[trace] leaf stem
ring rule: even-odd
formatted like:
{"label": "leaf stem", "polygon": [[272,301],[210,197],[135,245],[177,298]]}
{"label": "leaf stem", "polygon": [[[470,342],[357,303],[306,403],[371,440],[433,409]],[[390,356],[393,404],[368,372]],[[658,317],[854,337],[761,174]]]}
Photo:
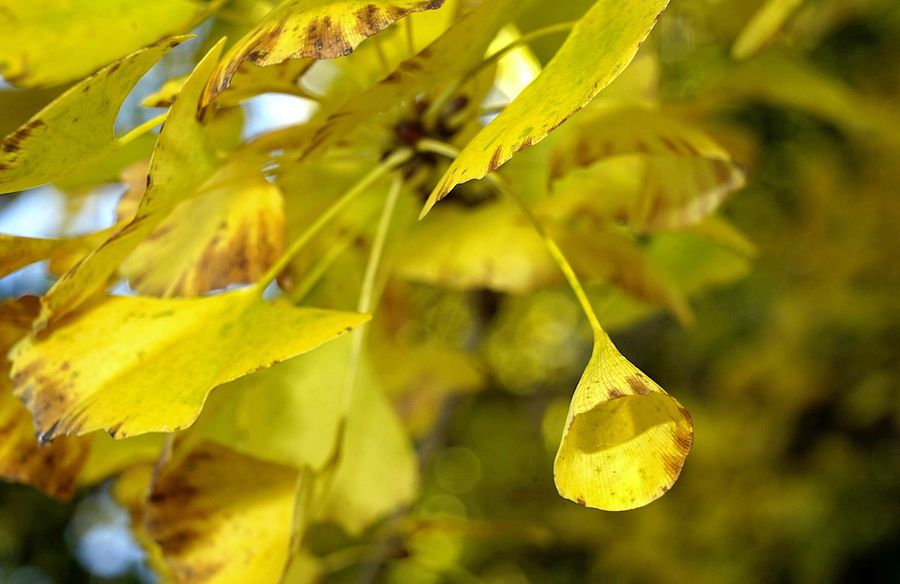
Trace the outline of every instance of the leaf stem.
{"label": "leaf stem", "polygon": [[[375,285],[393,215],[403,182],[401,176],[395,176],[392,181],[376,231],[367,262],[356,312],[366,314],[370,313],[375,302]],[[352,333],[352,342],[340,412],[342,419],[346,419],[352,400],[359,363],[367,326],[363,325]]]}
{"label": "leaf stem", "polygon": [[140,124],[119,138],[118,141],[120,145],[124,145],[130,142],[148,132],[153,128],[165,122],[169,112],[168,110],[159,115]]}
{"label": "leaf stem", "polygon": [[416,53],[415,49],[414,34],[412,18],[411,19],[411,14],[404,19],[405,27],[406,39],[408,51],[410,57],[414,56]]}
{"label": "leaf stem", "polygon": [[[503,195],[515,202],[542,240],[551,256],[560,269],[577,299],[595,334],[605,336],[606,334],[602,327],[584,288],[571,265],[558,245],[524,200],[513,191],[497,174],[493,173],[485,178]],[[423,139],[418,142],[417,147],[423,151],[448,157],[455,160],[460,151],[451,145],[432,139]]]}
{"label": "leaf stem", "polygon": [[408,149],[402,149],[396,151],[342,195],[304,231],[258,281],[255,285],[261,293],[289,264],[292,259],[303,247],[337,215],[349,206],[351,202],[364,192],[376,182],[409,160],[412,156],[412,151]]}

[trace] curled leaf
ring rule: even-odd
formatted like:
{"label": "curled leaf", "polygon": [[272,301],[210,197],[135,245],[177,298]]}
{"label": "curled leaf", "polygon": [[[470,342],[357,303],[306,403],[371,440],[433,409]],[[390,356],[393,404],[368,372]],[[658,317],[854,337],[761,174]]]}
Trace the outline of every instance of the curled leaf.
{"label": "curled leaf", "polygon": [[670,489],[679,476],[693,441],[693,429],[690,415],[679,403],[622,356],[607,337],[603,336],[596,340],[592,356],[574,394],[554,464],[554,479],[559,493],[564,497],[585,506],[611,511],[634,509],[652,502]]}
{"label": "curled leaf", "polygon": [[330,59],[348,55],[366,38],[375,34],[410,13],[440,8],[445,0],[312,0],[286,0],[268,15],[230,50],[205,93],[203,104],[209,104],[230,85],[233,77],[243,63],[248,62],[261,66],[275,65],[291,59]]}
{"label": "curled leaf", "polygon": [[457,184],[486,176],[522,150],[540,141],[586,104],[626,68],[668,4],[668,0],[598,0],[578,22],[562,46],[538,77],[508,106],[467,144],[429,196],[422,213],[423,216]]}
{"label": "curled leaf", "polygon": [[278,308],[261,299],[259,288],[254,287],[206,298],[168,299],[109,297],[65,321],[41,338],[31,337],[20,342],[11,353],[15,392],[35,415],[35,424],[44,441],[63,434],[82,434],[101,429],[119,438],[148,432],[173,431],[190,425],[197,417],[209,391],[216,386],[307,351],[352,329],[368,319],[364,315],[308,308]]}

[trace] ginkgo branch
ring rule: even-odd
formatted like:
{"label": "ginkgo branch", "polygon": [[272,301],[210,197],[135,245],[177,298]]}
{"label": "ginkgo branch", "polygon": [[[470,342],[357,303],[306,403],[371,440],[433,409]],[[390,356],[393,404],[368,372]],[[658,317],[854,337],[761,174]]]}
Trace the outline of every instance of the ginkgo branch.
{"label": "ginkgo branch", "polygon": [[396,151],[342,195],[304,231],[258,281],[256,285],[261,292],[272,281],[288,266],[295,255],[320,231],[355,200],[359,196],[370,188],[373,184],[409,160],[412,156],[412,151],[408,149],[402,149]]}
{"label": "ginkgo branch", "polygon": [[[496,173],[491,173],[486,178],[496,190],[516,203],[543,241],[546,248],[566,279],[569,286],[572,290],[592,328],[597,335],[607,335],[602,327],[584,288],[567,258],[541,222],[527,205]],[[417,148],[424,151],[454,159],[459,155],[459,150],[449,144],[431,139],[423,139],[418,142]]]}

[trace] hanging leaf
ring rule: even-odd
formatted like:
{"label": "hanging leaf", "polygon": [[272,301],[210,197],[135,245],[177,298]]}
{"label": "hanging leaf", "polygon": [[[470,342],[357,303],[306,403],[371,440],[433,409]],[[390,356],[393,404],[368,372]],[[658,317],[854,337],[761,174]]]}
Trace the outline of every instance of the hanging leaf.
{"label": "hanging leaf", "polygon": [[9,193],[41,185],[68,176],[78,169],[96,160],[120,144],[114,133],[114,123],[123,102],[136,83],[160,58],[189,37],[174,37],[139,50],[104,68],[69,89],[36,114],[25,124],[0,142],[0,193]]}
{"label": "hanging leaf", "polygon": [[767,0],[754,15],[735,41],[731,51],[734,59],[743,60],[751,57],[762,49],[779,31],[792,14],[801,6],[804,0]]}
{"label": "hanging leaf", "polygon": [[89,451],[89,442],[83,439],[67,437],[47,446],[40,445],[35,437],[32,415],[13,394],[9,379],[9,364],[5,355],[12,345],[28,333],[32,320],[37,316],[39,305],[36,297],[25,297],[18,300],[8,300],[0,305],[0,364],[0,476],[6,479],[32,485],[54,498],[69,499],[74,493],[78,474]]}
{"label": "hanging leaf", "polygon": [[347,55],[365,39],[377,33],[410,13],[440,8],[444,0],[312,0],[285,0],[230,50],[207,91],[203,104],[209,104],[230,85],[232,78],[244,62],[249,62],[261,66],[275,65],[291,59],[309,58],[314,59],[330,59]]}
{"label": "hanging leaf", "polygon": [[156,0],[152,2],[137,0],[49,0],[38,2],[23,2],[19,0],[0,0],[0,72],[9,83],[29,87],[55,85],[80,78],[103,66],[164,37],[189,31],[220,4],[222,0]]}
{"label": "hanging leaf", "polygon": [[200,94],[217,61],[223,45],[221,40],[198,64],[170,112],[152,157],[145,192],[132,219],[90,255],[59,279],[42,299],[42,312],[35,326],[38,330],[59,319],[106,285],[124,259],[165,217],[178,203],[188,197],[213,173],[217,160],[209,135],[198,120],[196,114]]}
{"label": "hanging leaf", "polygon": [[559,493],[564,497],[585,506],[612,511],[626,510],[644,506],[661,496],[671,488],[679,476],[693,441],[691,416],[678,402],[623,357],[605,335],[598,335],[591,358],[572,398],[560,445],[554,464],[554,479]]}
{"label": "hanging leaf", "polygon": [[179,205],[136,249],[122,265],[122,270],[133,289],[142,294],[156,296],[197,296],[234,284],[253,282],[263,275],[268,267],[280,256],[284,248],[284,213],[282,196],[278,187],[267,181],[257,169],[237,163],[223,168],[196,195]]}
{"label": "hanging leaf", "polygon": [[16,345],[11,355],[14,364],[12,373],[16,393],[35,415],[35,424],[44,441],[63,434],[83,434],[100,428],[119,438],[147,432],[172,431],[186,427],[196,419],[209,391],[218,385],[312,349],[356,327],[369,317],[363,315],[308,308],[277,308],[262,299],[258,286],[200,299],[159,299],[110,296],[67,320],[41,338],[29,338]]}
{"label": "hanging leaf", "polygon": [[422,211],[423,216],[457,184],[484,177],[522,150],[541,140],[586,104],[626,68],[668,4],[668,0],[598,0],[576,25],[562,46],[538,77],[507,107],[469,142],[431,193]]}
{"label": "hanging leaf", "polygon": [[[682,228],[697,223],[715,211],[727,195],[744,186],[744,173],[732,160],[729,154],[702,131],[680,122],[671,116],[640,107],[627,105],[601,108],[587,112],[574,121],[554,149],[551,160],[551,179],[557,179],[577,168],[589,167],[599,161],[627,155],[637,155],[644,163],[642,185],[638,193],[616,188],[604,194],[602,204],[617,211],[623,208],[633,230],[640,233],[664,229]],[[629,198],[612,204],[612,196],[617,194]]]}
{"label": "hanging leaf", "polygon": [[230,584],[278,582],[289,558],[298,474],[295,470],[239,455],[221,446],[205,443],[165,467],[153,484],[143,515],[146,533],[157,542],[175,582],[201,582]]}

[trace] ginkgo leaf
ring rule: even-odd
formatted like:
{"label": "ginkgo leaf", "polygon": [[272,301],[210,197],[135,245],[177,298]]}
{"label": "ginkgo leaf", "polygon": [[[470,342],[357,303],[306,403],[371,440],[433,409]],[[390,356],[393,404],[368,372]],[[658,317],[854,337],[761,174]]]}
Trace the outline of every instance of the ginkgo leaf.
{"label": "ginkgo leaf", "polygon": [[634,509],[652,502],[670,489],[679,476],[693,441],[692,418],[682,406],[620,354],[606,335],[598,334],[592,356],[572,398],[559,449],[554,462],[554,479],[560,495],[581,505],[611,511]]}
{"label": "ginkgo leaf", "polygon": [[[84,485],[90,485],[98,483],[131,468],[138,466],[148,465],[152,466],[159,458],[163,451],[166,435],[161,433],[149,433],[123,439],[116,440],[104,432],[95,432],[87,436],[78,438],[89,443],[89,453],[78,475],[78,483]],[[52,446],[64,438],[60,438],[51,442]]]}
{"label": "ginkgo leaf", "polygon": [[326,344],[315,351],[299,356],[239,379],[220,388],[210,398],[209,403],[191,433],[202,439],[217,442],[238,452],[264,460],[297,468],[309,467],[315,471],[321,470],[334,453],[340,420],[341,392],[346,376],[346,366],[350,348],[348,336]]}
{"label": "ginkgo leaf", "polygon": [[294,469],[256,460],[233,452],[219,445],[204,444],[179,457],[160,472],[154,483],[144,510],[144,529],[158,544],[175,582],[204,582],[222,584],[234,584],[278,582],[289,558],[298,472]]}
{"label": "ginkgo leaf", "polygon": [[741,60],[751,57],[766,45],[779,31],[794,11],[802,4],[804,0],[767,0],[754,15],[735,41],[731,51],[734,59]]}
{"label": "ginkgo leaf", "polygon": [[41,446],[35,436],[32,415],[13,394],[9,379],[9,364],[5,356],[10,347],[29,332],[31,321],[36,317],[39,305],[36,297],[25,297],[18,300],[8,300],[0,305],[0,373],[0,477],[32,485],[53,497],[67,499],[73,495],[80,470],[89,450],[89,442],[81,438],[67,437],[49,445]]}
{"label": "ginkgo leaf", "polygon": [[580,19],[556,54],[537,78],[508,106],[467,144],[430,195],[423,210],[423,216],[457,184],[484,177],[522,150],[541,140],[585,105],[626,68],[668,4],[668,0],[597,0],[585,15]]}
{"label": "ginkgo leaf", "polygon": [[119,142],[114,133],[114,123],[123,102],[135,84],[160,58],[189,37],[175,37],[141,49],[108,66],[73,86],[32,117],[29,121],[0,142],[0,193],[9,193],[41,185],[64,177],[113,149]]}
{"label": "ginkgo leaf", "polygon": [[189,75],[183,75],[168,80],[155,92],[145,97],[141,102],[141,106],[148,107],[167,108],[172,106],[175,100],[189,78]]}
{"label": "ginkgo leaf", "polygon": [[511,205],[499,202],[486,204],[473,210],[461,209],[449,205],[419,225],[406,237],[397,253],[395,272],[403,278],[460,289],[486,288],[500,292],[523,293],[559,279],[558,270],[547,252],[543,242],[525,218]]}
{"label": "ginkgo leaf", "polygon": [[221,168],[197,195],[180,204],[135,250],[123,264],[121,270],[134,290],[142,294],[154,296],[197,296],[233,284],[253,282],[263,275],[268,267],[280,256],[284,248],[284,213],[282,196],[278,186],[267,181],[259,171],[239,163]]}
{"label": "ginkgo leaf", "polygon": [[209,391],[219,385],[312,349],[366,321],[366,315],[309,308],[278,308],[263,300],[257,286],[211,297],[186,299],[107,297],[38,338],[33,336],[19,343],[12,351],[14,390],[35,415],[35,425],[45,440],[61,434],[84,434],[100,428],[119,438],[148,432],[171,431],[190,425],[196,419]]}
{"label": "ginkgo leaf", "polygon": [[316,133],[306,155],[324,150],[343,140],[374,113],[389,111],[401,104],[412,101],[419,95],[434,91],[438,87],[466,73],[483,59],[491,40],[515,12],[518,3],[513,0],[494,0],[485,2],[462,17],[432,43],[416,55],[408,59],[382,81],[353,98],[330,115],[326,123]]}
{"label": "ginkgo leaf", "polygon": [[209,135],[196,116],[200,94],[216,63],[224,43],[220,40],[198,64],[169,113],[153,154],[145,192],[132,219],[84,260],[60,278],[42,299],[42,312],[35,326],[42,329],[71,311],[105,285],[125,258],[165,217],[179,202],[189,197],[213,172],[216,166],[217,158]]}
{"label": "ginkgo leaf", "polygon": [[[641,189],[619,205],[627,210],[627,218],[633,230],[640,233],[662,229],[682,228],[697,223],[715,211],[727,195],[744,186],[744,173],[725,150],[703,132],[664,114],[640,107],[626,105],[600,108],[587,112],[575,120],[562,139],[556,144],[551,159],[551,179],[557,179],[577,168],[590,166],[599,161],[626,155],[639,155],[645,164]],[[604,193],[605,204],[609,206],[612,194],[629,195],[628,191],[617,190],[608,194]]]}
{"label": "ginkgo leaf", "polygon": [[418,490],[418,460],[409,438],[381,388],[373,383],[367,383],[362,375],[358,380],[346,422],[338,464],[330,481],[330,488],[323,493],[318,518],[337,522],[350,533],[358,534],[372,523],[414,500]]}
{"label": "ginkgo leaf", "polygon": [[19,0],[0,0],[0,73],[12,84],[25,86],[54,85],[80,78],[113,61],[167,36],[188,31],[222,2],[218,0],[156,0],[152,2],[137,0],[55,0],[36,2],[23,2]]}
{"label": "ginkgo leaf", "polygon": [[150,535],[145,524],[145,518],[148,507],[147,503],[156,473],[155,465],[151,460],[130,466],[117,475],[109,490],[110,494],[119,506],[126,510],[130,517],[130,524],[131,532],[144,554],[144,560],[160,582],[174,582],[174,577],[159,545]]}
{"label": "ginkgo leaf", "polygon": [[298,58],[329,59],[347,55],[366,38],[379,32],[394,22],[413,12],[436,9],[443,5],[443,0],[285,0],[258,25],[230,49],[222,65],[211,82],[202,104],[209,104],[230,85],[233,76],[244,62],[267,66]]}
{"label": "ginkgo leaf", "polygon": [[50,259],[52,264],[61,265],[69,265],[75,262],[109,237],[110,231],[105,230],[77,237],[59,238],[20,237],[15,235],[8,235],[0,234],[0,277],[4,276],[32,263]]}

